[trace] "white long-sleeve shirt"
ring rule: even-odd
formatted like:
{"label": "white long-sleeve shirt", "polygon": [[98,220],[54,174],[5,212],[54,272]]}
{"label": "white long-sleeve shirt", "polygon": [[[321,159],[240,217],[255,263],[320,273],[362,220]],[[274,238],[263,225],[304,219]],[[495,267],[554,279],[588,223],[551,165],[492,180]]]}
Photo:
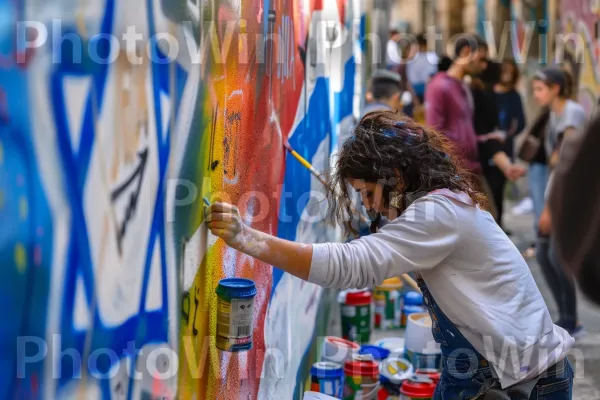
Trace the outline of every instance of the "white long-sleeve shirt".
{"label": "white long-sleeve shirt", "polygon": [[379,232],[348,243],[314,244],[309,281],[326,287],[359,288],[380,284],[383,280],[413,271],[419,271],[439,307],[479,353],[486,357],[503,388],[537,376],[565,356],[574,343],[574,339],[563,329],[553,324],[550,314],[528,267],[519,251],[487,212],[480,209],[463,193],[459,195],[440,190],[440,194],[429,194],[417,200],[398,218],[385,225]]}

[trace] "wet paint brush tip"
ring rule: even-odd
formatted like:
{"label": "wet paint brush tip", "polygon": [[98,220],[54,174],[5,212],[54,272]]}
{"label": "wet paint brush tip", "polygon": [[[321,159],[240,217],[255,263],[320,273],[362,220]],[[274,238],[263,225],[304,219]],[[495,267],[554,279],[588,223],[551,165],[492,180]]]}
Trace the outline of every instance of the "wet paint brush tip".
{"label": "wet paint brush tip", "polygon": [[204,203],[207,207],[211,205],[211,204],[207,198],[205,197],[204,196],[203,201]]}

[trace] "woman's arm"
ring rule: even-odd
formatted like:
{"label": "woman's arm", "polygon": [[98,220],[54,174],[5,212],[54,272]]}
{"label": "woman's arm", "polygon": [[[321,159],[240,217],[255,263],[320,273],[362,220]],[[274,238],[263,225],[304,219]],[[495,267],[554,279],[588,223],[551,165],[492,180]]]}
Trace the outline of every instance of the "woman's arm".
{"label": "woman's arm", "polygon": [[360,288],[380,283],[387,278],[401,275],[407,272],[433,268],[445,259],[453,249],[458,237],[458,221],[452,205],[448,200],[441,199],[437,196],[431,196],[416,201],[398,218],[386,225],[377,233],[346,243],[302,244],[281,239],[245,226],[236,207],[229,204],[215,203],[208,208],[207,223],[212,233],[221,238],[229,245],[236,249],[303,279],[326,287],[349,288]]}
{"label": "woman's arm", "polygon": [[237,208],[231,204],[221,203],[213,203],[207,210],[207,220],[208,226],[212,233],[221,238],[231,247],[268,264],[276,266],[297,277],[307,280],[309,275],[313,250],[312,245],[293,242],[258,231],[244,224]]}

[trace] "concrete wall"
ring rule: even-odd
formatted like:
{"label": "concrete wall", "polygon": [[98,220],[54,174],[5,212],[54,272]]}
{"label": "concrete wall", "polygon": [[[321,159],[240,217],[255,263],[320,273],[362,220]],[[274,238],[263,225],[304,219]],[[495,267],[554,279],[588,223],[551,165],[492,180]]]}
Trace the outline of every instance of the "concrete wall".
{"label": "concrete wall", "polygon": [[[17,2],[0,0],[0,259],[0,291],[5,319],[0,330],[0,398],[204,399],[300,398],[314,354],[314,335],[322,291],[283,272],[235,252],[207,232],[201,199],[219,193],[222,199],[238,203],[244,218],[255,228],[290,239],[308,242],[338,239],[336,232],[306,217],[323,212],[323,187],[281,146],[284,139],[320,170],[328,169],[343,125],[351,121],[369,63],[364,54],[370,47],[360,43],[370,27],[385,24],[372,20],[368,4],[360,1],[258,0],[208,0],[199,2],[150,0],[36,1]],[[258,288],[253,317],[254,349],[235,354],[219,352],[213,344],[216,331],[216,287],[221,277],[253,278]],[[140,38],[126,48],[123,36],[132,27]],[[332,22],[331,30],[320,30],[322,20]],[[332,51],[325,43],[329,39],[339,38]],[[32,29],[22,30],[24,19]]]}

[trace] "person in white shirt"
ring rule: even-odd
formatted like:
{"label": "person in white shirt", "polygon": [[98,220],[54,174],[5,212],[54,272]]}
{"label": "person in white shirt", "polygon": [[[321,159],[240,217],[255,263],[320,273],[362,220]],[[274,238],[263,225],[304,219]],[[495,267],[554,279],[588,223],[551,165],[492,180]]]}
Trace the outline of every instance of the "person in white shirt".
{"label": "person in white shirt", "polygon": [[575,341],[565,330],[553,324],[548,310],[526,263],[517,249],[488,212],[483,210],[485,199],[477,190],[467,171],[453,154],[451,145],[443,135],[391,111],[375,111],[364,116],[340,151],[335,172],[330,183],[337,191],[330,194],[329,202],[332,219],[352,230],[353,217],[352,192],[359,192],[365,207],[388,218],[389,222],[375,233],[346,243],[305,244],[288,241],[260,232],[245,225],[236,206],[216,201],[207,208],[207,227],[231,247],[301,278],[325,287],[348,288],[365,288],[408,272],[419,272],[418,280],[433,321],[432,332],[442,351],[443,371],[433,399],[461,399],[484,395],[494,399],[526,398],[572,399],[573,371],[566,356]]}
{"label": "person in white shirt", "polygon": [[401,62],[401,55],[399,47],[399,42],[402,36],[400,32],[396,28],[391,28],[389,34],[389,38],[386,45],[386,61],[387,69],[391,70],[396,68]]}
{"label": "person in white shirt", "polygon": [[427,38],[425,34],[419,34],[416,38],[418,49],[414,57],[407,61],[406,71],[408,80],[412,86],[421,103],[423,103],[426,84],[431,77],[438,72],[438,68],[439,58],[436,53],[432,51],[428,51],[427,44]]}

